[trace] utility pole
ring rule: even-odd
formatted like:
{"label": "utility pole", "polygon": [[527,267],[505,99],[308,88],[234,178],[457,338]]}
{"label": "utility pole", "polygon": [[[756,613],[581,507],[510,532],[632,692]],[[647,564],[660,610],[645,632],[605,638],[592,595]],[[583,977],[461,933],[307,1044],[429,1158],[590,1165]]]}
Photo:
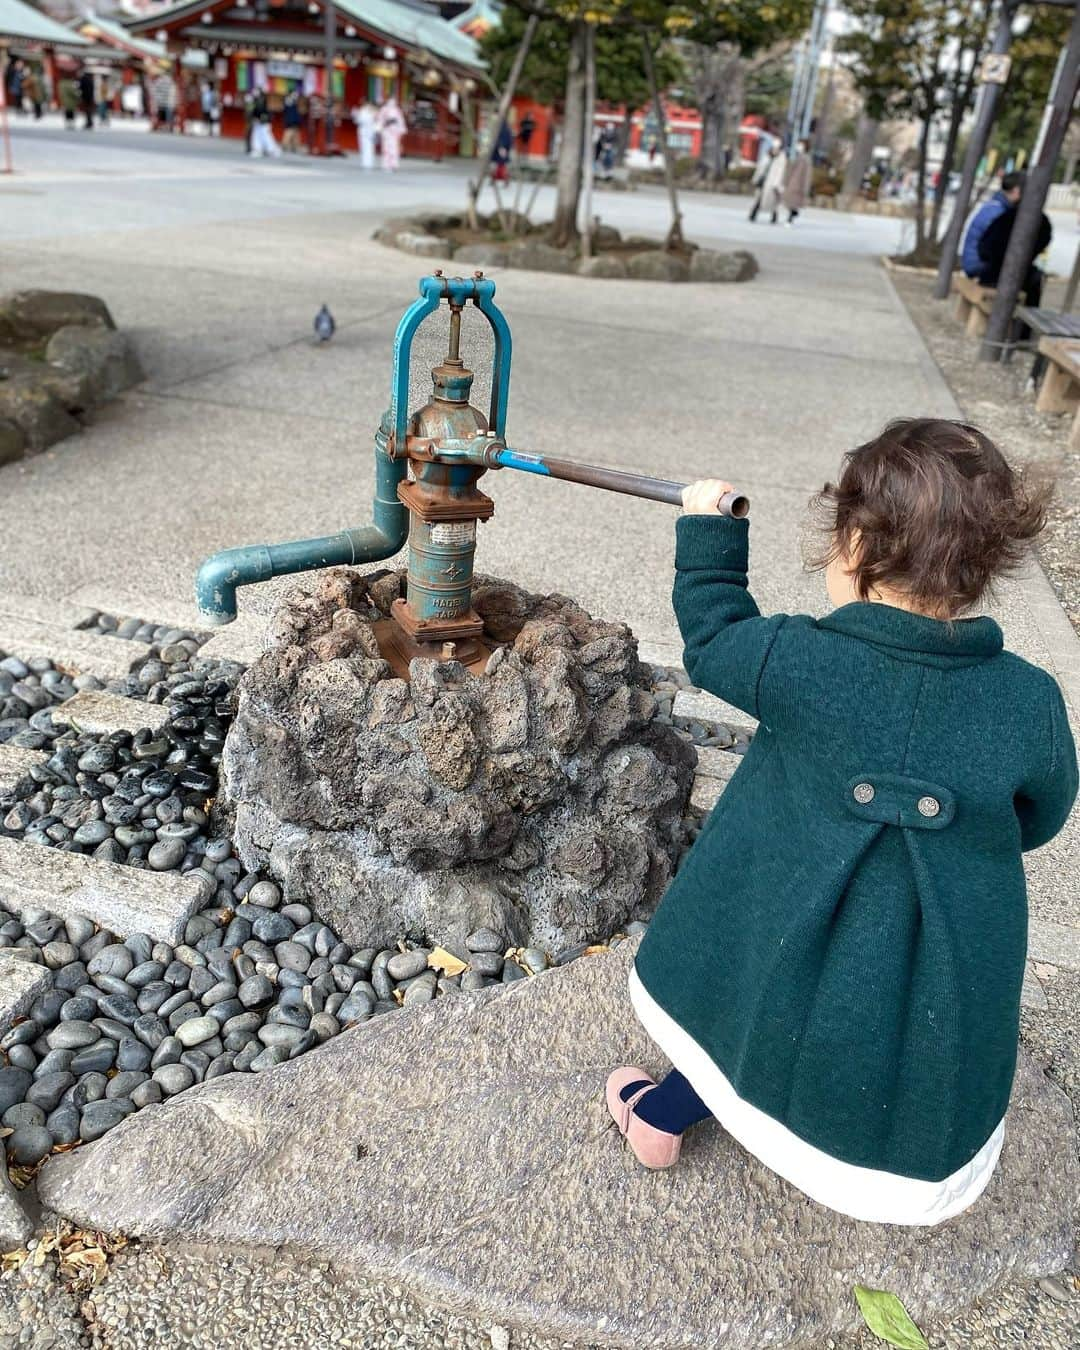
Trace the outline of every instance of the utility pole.
{"label": "utility pole", "polygon": [[821,58],[825,44],[829,5],[829,0],[815,0],[815,4],[810,33],[810,49],[808,54],[804,94],[798,122],[795,129],[796,139],[807,139],[811,128],[815,100],[820,74]]}
{"label": "utility pole", "polygon": [[323,144],[323,154],[328,156],[334,154],[334,72],[336,60],[336,15],[333,0],[323,0],[326,85],[325,112]]}
{"label": "utility pole", "polygon": [[1053,93],[1037,160],[1033,162],[1017,212],[997,286],[995,301],[979,351],[979,360],[998,361],[1006,343],[1016,302],[1029,270],[1047,195],[1071,116],[1080,78],[1080,3],[1073,6],[1073,18],[1060,69],[1060,75]]}
{"label": "utility pole", "polygon": [[950,293],[953,273],[971,200],[978,167],[985,153],[1010,65],[1009,50],[1012,39],[1012,25],[1019,0],[1002,0],[998,24],[989,53],[980,75],[981,86],[975,123],[967,145],[960,184],[954,200],[948,228],[943,241],[934,293],[935,298],[947,299]]}

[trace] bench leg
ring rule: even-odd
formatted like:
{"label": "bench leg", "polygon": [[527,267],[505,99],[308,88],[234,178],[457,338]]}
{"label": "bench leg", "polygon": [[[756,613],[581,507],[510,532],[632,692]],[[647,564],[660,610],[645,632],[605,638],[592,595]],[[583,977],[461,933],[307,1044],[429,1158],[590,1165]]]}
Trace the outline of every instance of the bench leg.
{"label": "bench leg", "polygon": [[1069,388],[1073,381],[1070,374],[1054,363],[1049,362],[1039,390],[1035,406],[1037,411],[1049,413],[1061,413],[1069,411],[1074,405],[1075,400],[1067,396]]}
{"label": "bench leg", "polygon": [[976,306],[972,304],[966,322],[965,331],[968,336],[976,338],[983,338],[988,326],[988,317]]}

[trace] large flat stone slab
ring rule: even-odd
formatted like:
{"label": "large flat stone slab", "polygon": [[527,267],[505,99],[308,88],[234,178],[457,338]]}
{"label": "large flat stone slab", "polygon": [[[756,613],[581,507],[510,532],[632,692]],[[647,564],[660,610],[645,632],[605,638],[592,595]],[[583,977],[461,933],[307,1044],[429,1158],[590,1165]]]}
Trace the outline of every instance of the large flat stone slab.
{"label": "large flat stone slab", "polygon": [[5,1252],[16,1249],[24,1244],[33,1232],[33,1224],[24,1210],[13,1185],[10,1180],[5,1166],[0,1166],[0,1250]]}
{"label": "large flat stone slab", "polygon": [[25,780],[32,765],[43,762],[49,757],[44,752],[0,743],[0,794],[13,791]]}
{"label": "large flat stone slab", "polygon": [[97,691],[82,691],[54,709],[53,720],[75,726],[83,731],[95,734],[107,734],[117,730],[137,731],[143,728],[159,729],[167,722],[168,712],[164,706],[137,699],[121,697]]}
{"label": "large flat stone slab", "polygon": [[326,1259],[404,1284],[443,1307],[595,1345],[673,1350],[821,1345],[827,1335],[859,1326],[851,1287],[857,1282],[894,1291],[918,1320],[954,1311],[1003,1280],[1058,1271],[1072,1250],[1071,1220],[1079,1182],[1070,1102],[1022,1055],[1002,1162],[986,1193],[970,1212],[932,1230],[857,1224],[816,1205],[755,1162],[715,1124],[695,1129],[675,1170],[653,1174],[639,1167],[608,1120],[600,1094],[610,1068],[629,1061],[659,1072],[665,1065],[633,1017],[626,990],[630,943],[501,991],[447,999],[375,1020],[264,1076],[226,1076],[136,1114],[96,1143],[49,1161],[38,1181],[44,1203],[83,1225],[186,1241],[296,1247],[310,1261]]}
{"label": "large flat stone slab", "polygon": [[52,972],[46,967],[10,954],[11,949],[2,949],[0,953],[0,1034],[6,1032],[17,1018],[25,1016],[32,1003],[53,984]]}
{"label": "large flat stone slab", "polygon": [[153,872],[0,837],[0,904],[17,914],[29,909],[45,909],[63,917],[83,916],[122,937],[139,931],[171,944],[180,943],[188,919],[206,899],[200,882],[174,872]]}
{"label": "large flat stone slab", "polygon": [[1029,922],[1028,959],[1049,963],[1073,971],[1080,971],[1080,927],[1051,922],[1032,917]]}
{"label": "large flat stone slab", "polygon": [[67,628],[60,623],[34,620],[0,613],[0,649],[16,655],[25,660],[35,657],[47,658],[61,669],[71,674],[92,673],[106,681],[123,677],[148,656],[150,649],[147,645],[136,641],[109,638]]}

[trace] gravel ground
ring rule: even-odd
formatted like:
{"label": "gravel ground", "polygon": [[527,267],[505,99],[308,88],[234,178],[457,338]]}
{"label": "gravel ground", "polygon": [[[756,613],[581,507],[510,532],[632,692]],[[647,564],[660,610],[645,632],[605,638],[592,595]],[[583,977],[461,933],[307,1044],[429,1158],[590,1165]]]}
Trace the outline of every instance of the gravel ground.
{"label": "gravel ground", "polygon": [[[977,345],[952,317],[952,305],[932,299],[932,280],[920,274],[893,272],[892,280],[966,417],[986,432],[1015,466],[1029,467],[1033,473],[1050,478],[1055,486],[1048,522],[1037,548],[1039,558],[1073,626],[1080,632],[1080,452],[1065,447],[1071,418],[1035,412],[1033,393],[1025,391],[1033,358],[1028,353],[1018,353],[1009,365],[979,362],[976,358]],[[1053,279],[1046,288],[1045,305],[1052,309],[1059,301],[1064,282]]]}

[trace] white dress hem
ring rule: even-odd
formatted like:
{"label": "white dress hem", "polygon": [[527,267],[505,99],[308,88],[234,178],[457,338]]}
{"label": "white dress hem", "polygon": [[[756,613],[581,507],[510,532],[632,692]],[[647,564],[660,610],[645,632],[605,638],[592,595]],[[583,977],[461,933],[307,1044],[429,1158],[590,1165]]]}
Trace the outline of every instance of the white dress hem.
{"label": "white dress hem", "polygon": [[699,1044],[665,1012],[646,990],[634,969],[629,980],[631,1002],[646,1031],[689,1082],[725,1130],[754,1157],[818,1203],[861,1221],[910,1226],[934,1226],[968,1209],[984,1191],[996,1167],[1004,1139],[1004,1120],[1000,1121],[988,1140],[969,1162],[942,1181],[927,1181],[843,1162],[800,1138],[784,1125],[739,1096],[734,1087]]}

